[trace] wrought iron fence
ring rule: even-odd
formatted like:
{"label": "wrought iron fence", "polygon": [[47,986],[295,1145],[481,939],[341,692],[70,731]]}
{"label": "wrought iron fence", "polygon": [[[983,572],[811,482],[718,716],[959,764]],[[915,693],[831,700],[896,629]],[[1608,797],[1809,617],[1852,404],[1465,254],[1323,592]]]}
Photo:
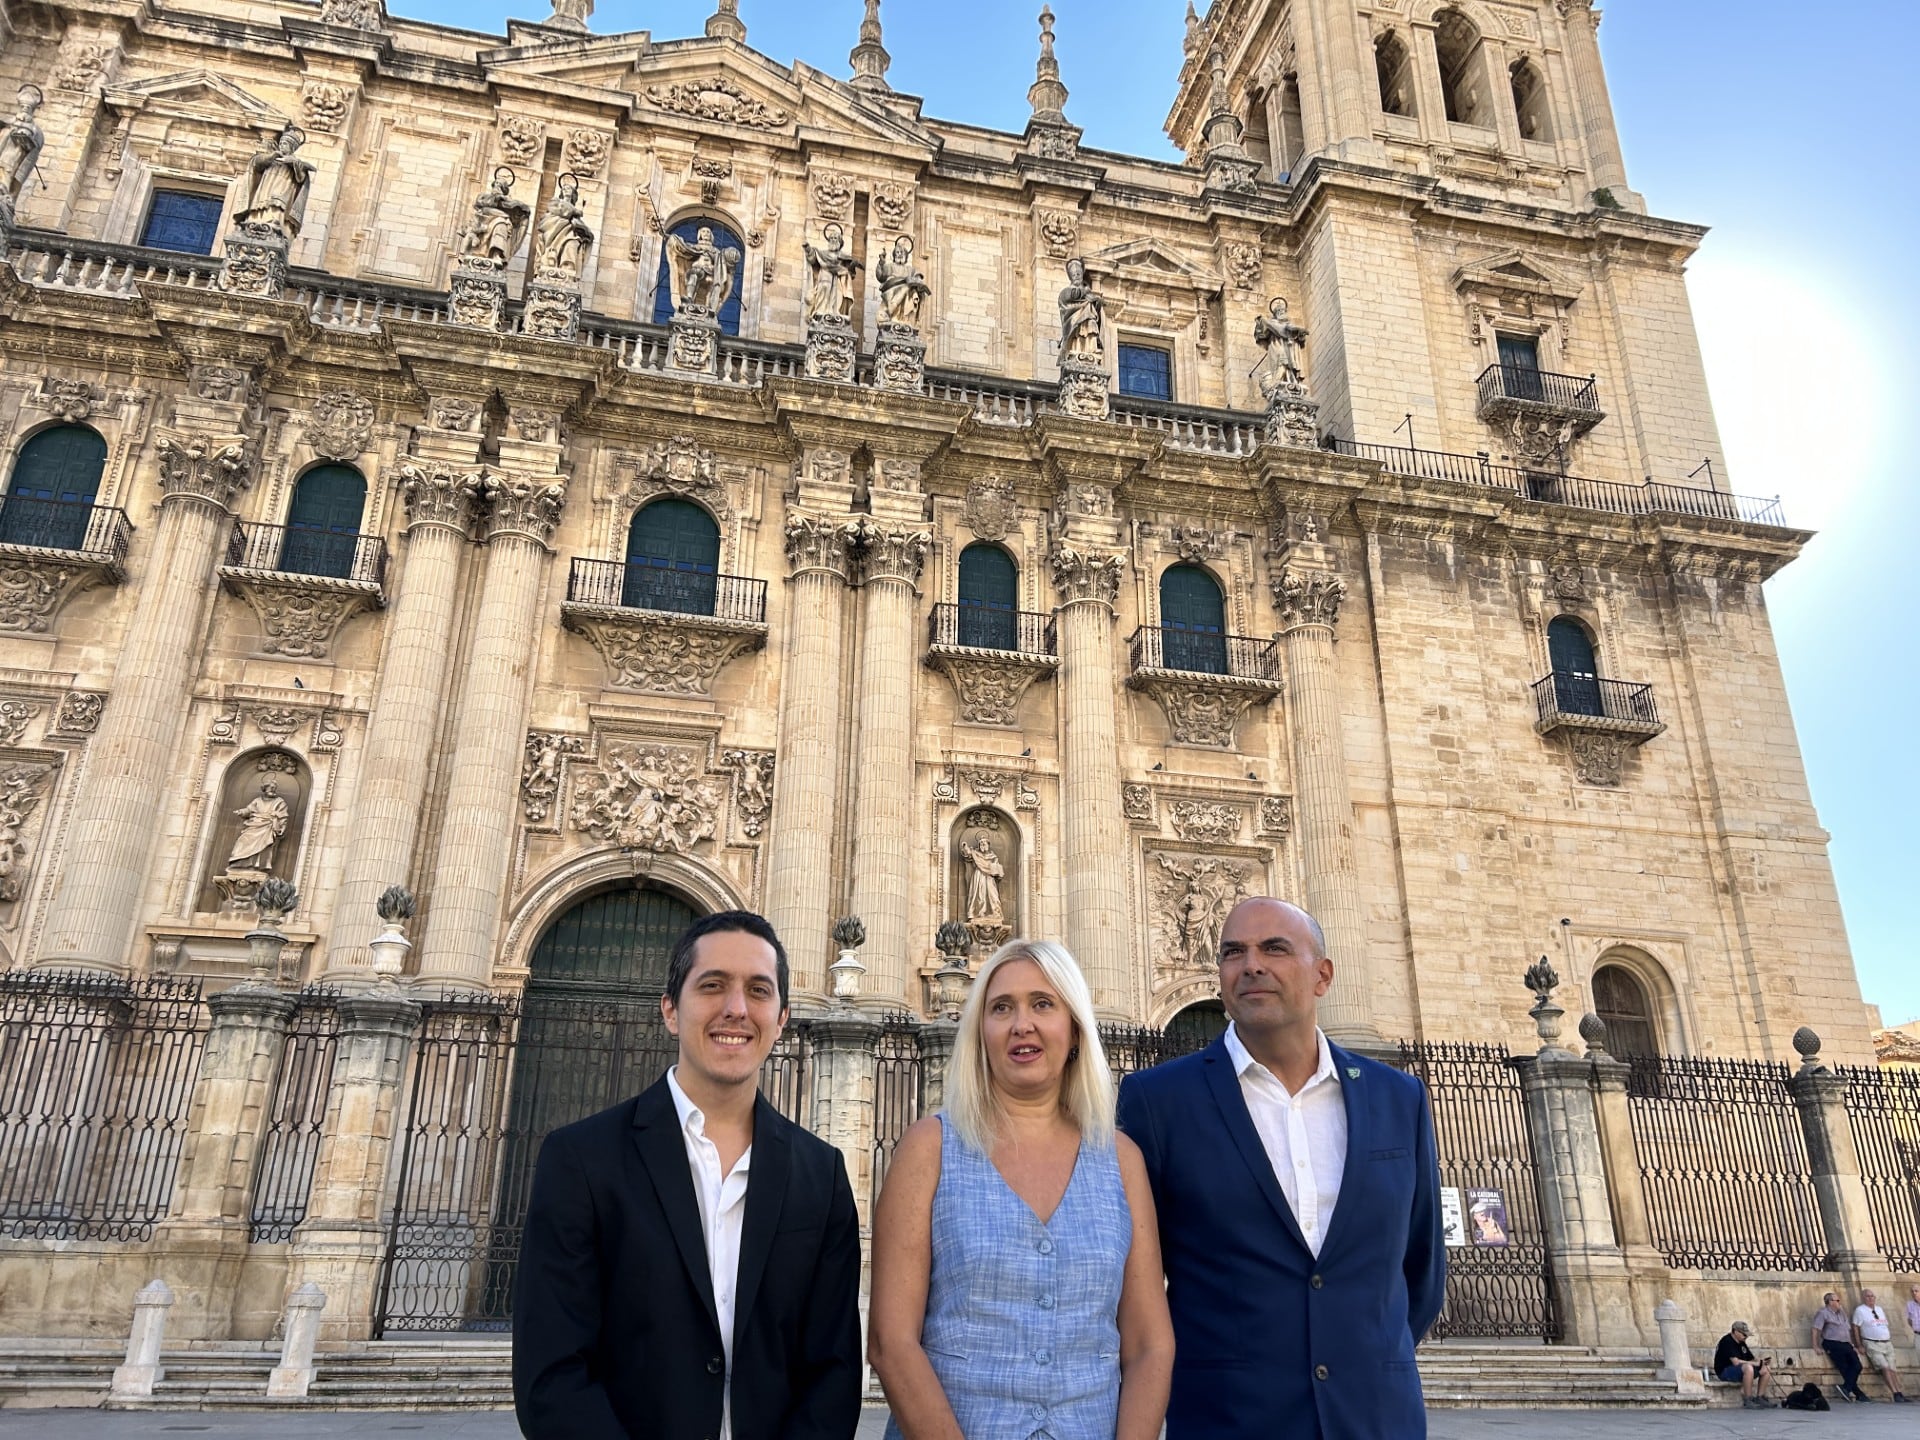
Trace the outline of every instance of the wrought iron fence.
{"label": "wrought iron fence", "polygon": [[313,1173],[321,1145],[339,1028],[336,992],[314,989],[299,993],[265,1113],[264,1130],[252,1194],[248,1239],[253,1243],[285,1243],[306,1215]]}
{"label": "wrought iron fence", "polygon": [[1782,1064],[1711,1057],[1631,1057],[1629,1111],[1653,1241],[1670,1265],[1710,1270],[1746,1269],[1821,1271],[1828,1264],[1800,1119],[1788,1088],[1789,1070]]}
{"label": "wrought iron fence", "polygon": [[[1431,1332],[1433,1338],[1536,1338],[1553,1342],[1562,1332],[1539,1203],[1537,1167],[1520,1079],[1503,1046],[1431,1043],[1400,1046],[1398,1065],[1424,1082],[1431,1106],[1442,1186],[1459,1191],[1466,1232],[1449,1250],[1445,1307]],[[1477,1211],[1489,1219],[1473,1221],[1476,1193],[1484,1197]]]}
{"label": "wrought iron fence", "polygon": [[154,979],[131,982],[81,972],[26,972],[0,976],[0,1234],[15,1238],[145,1241],[168,1212],[209,1018],[197,980]]}
{"label": "wrought iron fence", "polygon": [[929,645],[937,647],[982,649],[1031,655],[1057,656],[1057,623],[1051,614],[990,608],[981,605],[937,604],[930,614]]}
{"label": "wrought iron fence", "polygon": [[1101,1025],[1100,1036],[1110,1070],[1117,1084],[1127,1075],[1204,1048],[1207,1042],[1196,1037],[1172,1034],[1157,1028],[1120,1025]]}
{"label": "wrought iron fence", "polygon": [[1172,628],[1142,626],[1130,638],[1131,670],[1160,669],[1264,681],[1278,680],[1277,642],[1270,638],[1249,637]]}
{"label": "wrought iron fence", "polygon": [[806,1022],[791,1022],[775,1043],[762,1067],[759,1083],[761,1092],[772,1106],[788,1119],[803,1126],[807,1124],[812,1068],[811,1030]]}
{"label": "wrought iron fence", "polygon": [[1651,725],[1659,724],[1652,684],[1608,679],[1571,672],[1554,672],[1533,685],[1539,722],[1544,725],[1554,724],[1566,716],[1601,718]]}
{"label": "wrought iron fence", "polygon": [[921,1117],[923,1105],[923,1063],[919,1046],[919,1027],[905,1014],[886,1015],[875,1042],[871,1200],[876,1203],[890,1162],[905,1131]]}
{"label": "wrought iron fence", "polygon": [[327,530],[309,526],[285,526],[236,521],[229,543],[225,564],[231,567],[269,573],[322,577],[375,585],[383,583],[386,563],[386,547],[380,536]]}
{"label": "wrought iron fence", "polygon": [[1858,1155],[1876,1242],[1891,1267],[1908,1272],[1920,1270],[1920,1069],[1868,1067],[1838,1067],[1835,1072],[1847,1082],[1846,1107]]}
{"label": "wrought iron fence", "polygon": [[567,598],[570,603],[712,617],[724,621],[752,624],[765,624],[767,584],[764,580],[662,567],[643,562],[629,563],[578,558],[572,562]]}

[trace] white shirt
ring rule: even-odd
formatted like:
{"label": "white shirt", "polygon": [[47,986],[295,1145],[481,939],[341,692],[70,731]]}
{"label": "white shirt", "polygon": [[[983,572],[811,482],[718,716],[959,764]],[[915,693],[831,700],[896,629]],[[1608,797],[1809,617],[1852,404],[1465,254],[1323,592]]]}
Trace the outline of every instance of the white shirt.
{"label": "white shirt", "polygon": [[1251,1056],[1230,1023],[1224,1037],[1247,1107],[1279,1184],[1313,1255],[1318,1258],[1340,1194],[1348,1141],[1347,1118],[1338,1075],[1325,1034],[1317,1030],[1319,1065],[1296,1096],[1270,1071]]}
{"label": "white shirt", "polygon": [[727,1370],[719,1440],[731,1440],[731,1365],[734,1340],[734,1306],[751,1152],[751,1144],[727,1175],[722,1176],[718,1149],[706,1135],[704,1113],[689,1099],[677,1082],[676,1067],[669,1068],[666,1078],[681,1125],[700,1216]]}
{"label": "white shirt", "polygon": [[1853,1312],[1852,1323],[1859,1328],[1862,1338],[1867,1340],[1890,1341],[1890,1330],[1885,1312],[1881,1307],[1861,1304]]}

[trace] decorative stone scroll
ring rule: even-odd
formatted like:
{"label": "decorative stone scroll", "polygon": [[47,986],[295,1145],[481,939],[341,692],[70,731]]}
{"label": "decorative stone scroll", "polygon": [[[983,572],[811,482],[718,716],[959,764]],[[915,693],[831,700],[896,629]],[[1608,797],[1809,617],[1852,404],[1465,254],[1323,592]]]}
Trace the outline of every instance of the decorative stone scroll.
{"label": "decorative stone scroll", "polygon": [[567,496],[567,484],[563,478],[488,472],[482,486],[487,512],[489,539],[511,534],[529,539],[544,546],[550,541],[563,512]]}
{"label": "decorative stone scroll", "polygon": [[1245,820],[1245,814],[1239,807],[1223,803],[1188,800],[1175,800],[1168,805],[1174,831],[1183,840],[1195,843],[1230,844],[1238,839]]}
{"label": "decorative stone scroll", "polygon": [[930,647],[925,663],[947,676],[955,688],[961,720],[969,724],[1009,728],[1019,725],[1019,706],[1028,688],[1038,679],[1056,670],[1059,662],[1054,657],[973,650],[937,645]]}
{"label": "decorative stone scroll", "polygon": [[1018,524],[1018,507],[1014,482],[1001,476],[991,475],[978,478],[969,485],[964,504],[963,517],[969,528],[978,539],[997,542],[1005,538]]}
{"label": "decorative stone scroll", "polygon": [[1340,609],[1347,592],[1346,583],[1336,575],[1318,571],[1287,567],[1273,581],[1274,598],[1285,630],[1311,624],[1336,628]]}
{"label": "decorative stone scroll", "polygon": [[160,485],[165,498],[185,496],[206,500],[226,510],[252,481],[252,457],[250,440],[244,435],[217,436],[199,432],[162,429],[157,432],[156,448]]}
{"label": "decorative stone scroll", "polygon": [[338,463],[351,463],[362,455],[370,442],[376,414],[373,404],[352,390],[336,389],[324,392],[316,399],[308,417],[305,435],[309,447],[318,458]]}
{"label": "decorative stone scroll", "polygon": [[685,855],[716,833],[722,801],[721,787],[706,776],[695,753],[665,745],[641,743],[608,743],[599,769],[581,778],[576,787],[572,818],[573,827],[603,842],[629,849]]}
{"label": "decorative stone scroll", "polygon": [[406,509],[409,525],[441,524],[466,532],[471,526],[477,506],[484,493],[486,475],[483,468],[457,465],[438,460],[410,459],[397,466],[396,483]]}
{"label": "decorative stone scroll", "polygon": [[1128,685],[1151,696],[1166,714],[1171,738],[1175,743],[1233,750],[1238,724],[1251,707],[1271,701],[1283,688],[1278,681],[1174,671],[1142,669],[1129,676]]}
{"label": "decorative stone scroll", "polygon": [[1626,757],[1634,743],[1628,736],[1597,731],[1576,730],[1569,732],[1568,742],[1575,775],[1580,783],[1598,787],[1618,787],[1622,782]]}
{"label": "decorative stone scroll", "polygon": [[1259,833],[1264,836],[1285,840],[1292,835],[1294,824],[1293,802],[1291,796],[1270,796],[1262,799],[1260,808]]}
{"label": "decorative stone scroll", "polygon": [[50,733],[66,736],[90,735],[96,732],[102,717],[107,697],[103,692],[77,690],[69,692],[63,697],[50,728]]}
{"label": "decorative stone scroll", "polygon": [[1091,600],[1111,607],[1116,603],[1121,579],[1126,563],[1126,556],[1120,553],[1083,551],[1070,546],[1057,546],[1050,555],[1056,585],[1062,606]]}
{"label": "decorative stone scroll", "polygon": [[786,559],[794,573],[815,569],[832,571],[845,579],[849,573],[851,552],[858,540],[857,523],[794,512],[789,514],[784,533]]}
{"label": "decorative stone scroll", "polygon": [[261,652],[292,658],[326,659],[344,623],[365,609],[385,604],[380,584],[322,577],[303,577],[224,566],[220,573],[229,590],[245,599],[259,618],[262,634]]}
{"label": "decorative stone scroll", "polygon": [[566,603],[562,606],[563,624],[588,639],[606,662],[610,687],[669,695],[710,697],[719,672],[734,659],[765,647],[767,625],[664,611],[647,611]]}
{"label": "decorative stone scroll", "polygon": [[1131,823],[1156,826],[1158,822],[1154,791],[1150,786],[1140,783],[1129,783],[1122,786],[1122,817]]}
{"label": "decorative stone scroll", "polygon": [[668,112],[752,129],[771,130],[782,128],[790,122],[791,116],[787,110],[756,99],[735,83],[723,77],[716,76],[668,85],[652,85],[645,91],[647,101],[655,107]]}
{"label": "decorative stone scroll", "polygon": [[18,698],[0,699],[0,745],[9,746],[19,745],[27,728],[34,719],[41,714],[44,707],[27,700]]}

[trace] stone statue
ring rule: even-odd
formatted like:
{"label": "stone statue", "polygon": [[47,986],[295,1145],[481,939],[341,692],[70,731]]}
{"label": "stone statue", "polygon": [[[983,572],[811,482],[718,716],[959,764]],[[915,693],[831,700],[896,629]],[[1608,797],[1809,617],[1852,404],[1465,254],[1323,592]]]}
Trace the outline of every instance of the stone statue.
{"label": "stone statue", "polygon": [[279,796],[276,782],[269,779],[262,782],[260,794],[235,814],[241,819],[241,828],[232,848],[226,867],[228,873],[251,871],[263,874],[272,871],[275,851],[289,824],[290,812],[286,800]]}
{"label": "stone statue", "polygon": [[1059,296],[1059,307],[1062,331],[1062,358],[1100,361],[1104,359],[1105,300],[1087,284],[1084,260],[1073,258],[1067,264],[1068,283]]}
{"label": "stone statue", "polygon": [[539,278],[575,281],[579,280],[587,255],[595,241],[595,232],[584,223],[584,211],[579,202],[579,182],[571,171],[558,176],[554,190],[535,230],[533,257],[534,274]]}
{"label": "stone statue", "polygon": [[825,247],[816,247],[809,242],[802,242],[811,278],[805,306],[805,319],[810,323],[823,316],[850,320],[853,306],[853,275],[864,267],[845,251],[844,227],[830,223],[823,232]]}
{"label": "stone statue", "polygon": [[470,224],[459,236],[458,253],[462,261],[504,269],[525,240],[531,217],[530,206],[509,194],[516,177],[512,168],[504,165],[495,169],[490,186],[474,199]]}
{"label": "stone statue", "polygon": [[932,290],[924,275],[912,265],[913,241],[905,236],[900,236],[889,251],[883,251],[876,267],[883,313],[887,324],[918,329],[924,304]]}
{"label": "stone statue", "polygon": [[701,226],[693,243],[669,233],[666,243],[675,312],[692,311],[711,316],[717,315],[731,297],[742,256],[738,248],[718,246],[712,227]]}
{"label": "stone statue", "polygon": [[1254,326],[1254,338],[1264,351],[1266,370],[1259,381],[1263,395],[1271,396],[1277,390],[1305,390],[1305,378],[1299,359],[1309,332],[1290,321],[1286,299],[1276,297],[1271,302],[1269,315],[1257,317]]}
{"label": "stone statue", "polygon": [[315,166],[295,155],[307,137],[299,128],[288,126],[276,140],[272,148],[253,155],[244,174],[244,189],[234,209],[235,224],[244,232],[259,238],[291,239],[297,236],[303,219]]}
{"label": "stone statue", "polygon": [[43,92],[36,85],[24,84],[18,91],[16,114],[0,133],[0,219],[10,218],[14,206],[32,175],[44,144],[44,135],[34,117],[44,98]]}
{"label": "stone statue", "polygon": [[969,923],[1005,924],[1000,884],[1005,872],[1003,864],[985,836],[976,836],[960,846],[960,856],[970,867],[967,877],[966,914]]}

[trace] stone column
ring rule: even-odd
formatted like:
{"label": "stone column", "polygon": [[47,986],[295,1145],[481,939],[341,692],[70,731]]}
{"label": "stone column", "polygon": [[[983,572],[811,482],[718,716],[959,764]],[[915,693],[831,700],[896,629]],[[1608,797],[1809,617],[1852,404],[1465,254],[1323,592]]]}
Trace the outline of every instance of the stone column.
{"label": "stone column", "polygon": [[858,732],[851,909],[865,921],[868,938],[864,953],[870,968],[865,992],[888,1010],[906,1008],[909,967],[907,951],[908,858],[912,848],[913,790],[913,706],[916,584],[932,534],[923,528],[862,520],[856,527],[864,574],[863,644],[858,697]]}
{"label": "stone column", "polygon": [[843,1010],[813,1019],[811,1027],[811,1122],[808,1129],[841,1150],[864,1230],[870,1226],[873,1182],[875,1048],[880,1027],[848,1010]]}
{"label": "stone column", "polygon": [[488,561],[460,712],[417,982],[480,990],[488,986],[509,877],[532,675],[528,658],[550,539],[565,507],[566,482],[556,475],[488,474],[483,486],[488,513]]}
{"label": "stone column", "polygon": [[1132,872],[1128,829],[1121,810],[1121,776],[1118,763],[1113,629],[1118,589],[1126,558],[1121,554],[1058,546],[1051,557],[1058,596],[1057,630],[1060,653],[1062,840],[1067,940],[1089,983],[1096,1008],[1105,1019],[1134,1014],[1135,989],[1131,965],[1129,883]]}
{"label": "stone column", "polygon": [[1568,63],[1572,74],[1591,173],[1592,189],[1625,189],[1626,185],[1624,160],[1597,37],[1601,16],[1593,7],[1593,0],[1566,0],[1562,5]]}
{"label": "stone column", "polygon": [[821,992],[833,918],[832,859],[836,834],[839,761],[843,737],[842,688],[845,612],[850,550],[857,530],[850,518],[817,516],[794,510],[786,521],[785,549],[792,572],[788,592],[788,637],[780,705],[778,750],[767,871],[767,914],[793,959],[795,991]]}
{"label": "stone column", "polygon": [[[432,749],[442,739],[441,716],[453,643],[453,618],[474,503],[483,489],[484,471],[471,453],[463,458],[421,454],[398,467],[398,487],[408,510],[405,561],[388,621],[388,639],[372,707],[349,831],[352,837],[333,910],[330,947],[323,976],[329,983],[370,981],[368,943],[379,930],[375,901],[389,885],[410,883]],[[422,437],[422,451],[441,448],[431,442],[453,437]],[[463,445],[477,455],[477,441]]]}
{"label": "stone column", "polygon": [[131,613],[111,688],[68,819],[69,844],[60,882],[49,906],[36,961],[39,966],[124,973],[140,895],[161,827],[160,810],[199,668],[208,614],[216,593],[214,575],[231,529],[230,505],[251,480],[254,457],[248,436],[240,432],[243,404],[181,400],[177,428],[159,428],[155,444],[161,501],[138,601]]}
{"label": "stone column", "polygon": [[1322,926],[1336,969],[1334,985],[1319,1007],[1322,1024],[1330,1035],[1344,1043],[1379,1045],[1381,1037],[1369,1014],[1372,979],[1353,848],[1353,819],[1334,644],[1339,609],[1346,595],[1346,584],[1334,573],[1328,548],[1308,541],[1291,547],[1272,583],[1280,615],[1296,798],[1297,829],[1305,873],[1305,905]]}
{"label": "stone column", "polygon": [[394,989],[344,998],[320,1146],[311,1184],[306,1218],[296,1230],[290,1250],[288,1287],[314,1283],[331,1298],[319,1337],[326,1341],[362,1340],[370,1337],[391,1202],[388,1179],[396,1137],[403,1124],[402,1086],[421,1009]]}
{"label": "stone column", "polygon": [[1804,1063],[1788,1083],[1800,1119],[1828,1252],[1828,1265],[1844,1274],[1846,1288],[1857,1291],[1870,1272],[1885,1265],[1878,1252],[1856,1144],[1845,1107],[1847,1081],[1819,1063],[1820,1038],[1811,1028],[1802,1026],[1793,1036],[1793,1044]]}

